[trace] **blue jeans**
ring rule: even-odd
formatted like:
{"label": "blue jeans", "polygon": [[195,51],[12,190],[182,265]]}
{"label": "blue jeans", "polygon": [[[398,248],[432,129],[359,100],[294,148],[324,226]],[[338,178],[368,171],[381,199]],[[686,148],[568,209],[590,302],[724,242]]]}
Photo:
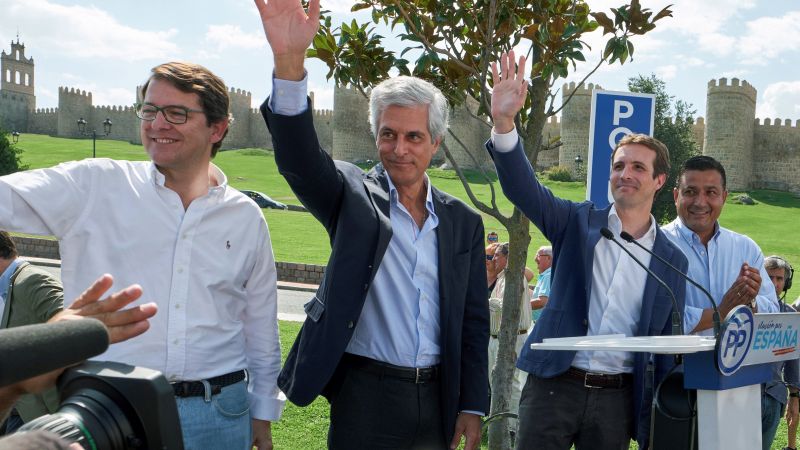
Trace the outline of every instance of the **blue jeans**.
{"label": "blue jeans", "polygon": [[783,404],[771,396],[765,393],[762,393],[761,405],[762,429],[762,450],[770,450],[772,442],[773,442],[779,422],[783,415]]}
{"label": "blue jeans", "polygon": [[246,381],[242,381],[222,388],[221,393],[213,396],[209,402],[205,401],[204,397],[176,397],[177,406],[181,424],[185,450],[221,449],[232,450],[250,450],[252,442],[252,429],[249,411],[249,400]]}

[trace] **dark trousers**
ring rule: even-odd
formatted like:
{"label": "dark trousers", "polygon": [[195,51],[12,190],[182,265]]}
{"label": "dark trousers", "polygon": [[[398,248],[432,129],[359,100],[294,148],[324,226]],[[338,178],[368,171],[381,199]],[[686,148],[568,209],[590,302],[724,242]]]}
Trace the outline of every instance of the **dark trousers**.
{"label": "dark trousers", "polygon": [[24,423],[20,416],[17,413],[16,409],[12,409],[7,419],[0,426],[0,436],[7,435],[11,434],[17,431]]}
{"label": "dark trousers", "polygon": [[545,379],[529,375],[521,395],[519,411],[519,426],[516,442],[516,450],[568,450],[574,443],[576,450],[588,449],[597,450],[628,450],[630,443],[630,437],[633,426],[632,388],[628,386],[623,388],[586,388],[581,381],[560,377]]}
{"label": "dark trousers", "polygon": [[448,444],[443,433],[439,380],[420,384],[367,372],[351,366],[344,359],[337,370],[335,381],[339,386],[333,388],[329,397],[331,405],[328,445],[329,449],[446,449]]}

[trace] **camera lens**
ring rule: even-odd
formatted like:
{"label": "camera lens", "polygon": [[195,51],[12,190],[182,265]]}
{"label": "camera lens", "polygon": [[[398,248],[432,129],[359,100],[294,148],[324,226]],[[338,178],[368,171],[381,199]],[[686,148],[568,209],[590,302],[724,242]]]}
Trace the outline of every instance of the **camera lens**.
{"label": "camera lens", "polygon": [[99,449],[106,450],[141,448],[141,440],[135,437],[134,430],[123,412],[118,405],[102,392],[87,389],[83,389],[74,393],[64,401],[56,413],[37,418],[22,427],[19,431],[46,430],[54,433],[68,441],[78,443],[85,449],[90,450]]}

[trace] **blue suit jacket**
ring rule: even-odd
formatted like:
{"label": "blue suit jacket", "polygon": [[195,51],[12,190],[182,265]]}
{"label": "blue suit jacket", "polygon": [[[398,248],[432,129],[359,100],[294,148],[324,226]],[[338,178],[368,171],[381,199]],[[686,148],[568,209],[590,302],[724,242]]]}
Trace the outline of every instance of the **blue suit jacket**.
{"label": "blue suit jacket", "polygon": [[[392,236],[387,173],[380,167],[366,173],[353,164],[333,160],[319,147],[310,109],[296,116],[284,116],[271,112],[266,101],[261,108],[273,138],[276,162],[280,171],[300,200],[328,231],[332,248],[325,275],[309,311],[309,315],[293,345],[278,378],[279,386],[293,403],[304,407],[318,396],[331,394],[329,384],[359,320],[366,296]],[[438,244],[440,305],[440,380],[444,435],[450,439],[453,434],[457,413],[466,410],[488,412],[488,377],[487,372],[489,324],[483,242],[483,226],[480,216],[459,200],[432,187],[434,207],[439,221],[437,229]]]}
{"label": "blue suit jacket", "polygon": [[[494,152],[491,141],[486,144],[494,161],[504,194],[534,223],[551,243],[553,248],[551,291],[548,302],[522,350],[517,362],[517,368],[543,378],[559,376],[569,368],[575,356],[573,351],[532,350],[529,345],[547,338],[581,336],[587,335],[589,302],[591,297],[594,250],[601,237],[600,229],[607,226],[610,207],[597,210],[591,202],[577,203],[558,198],[548,189],[539,183],[520,143],[509,153]],[[636,336],[671,335],[672,300],[667,291],[651,277],[647,278]],[[646,393],[645,373],[651,354],[635,353],[634,384],[635,438],[642,444],[647,441],[652,394]],[[688,263],[681,251],[656,226],[656,239],[652,250],[685,273]],[[682,314],[684,306],[685,281],[653,257],[648,267],[661,278],[673,290]],[[662,355],[654,357],[655,381],[656,385],[674,363],[672,357]]]}

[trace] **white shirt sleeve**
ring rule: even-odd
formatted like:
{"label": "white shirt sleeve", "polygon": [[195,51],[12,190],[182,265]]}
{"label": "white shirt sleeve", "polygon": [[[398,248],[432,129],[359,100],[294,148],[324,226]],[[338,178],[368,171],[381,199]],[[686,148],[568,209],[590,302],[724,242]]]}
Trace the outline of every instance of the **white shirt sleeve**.
{"label": "white shirt sleeve", "polygon": [[272,81],[272,94],[270,98],[269,108],[275,113],[287,116],[292,116],[300,114],[306,111],[307,107],[307,83],[308,77],[306,72],[303,79],[299,81],[293,81],[278,79],[273,74]]}
{"label": "white shirt sleeve", "polygon": [[496,133],[494,128],[492,128],[491,135],[492,142],[494,143],[494,152],[505,153],[512,151],[515,147],[519,139],[516,128],[512,129],[510,132],[501,134]]}
{"label": "white shirt sleeve", "polygon": [[251,378],[251,417],[255,419],[276,421],[280,418],[286,399],[285,395],[277,387],[277,378],[280,370],[281,354],[277,316],[277,273],[267,225],[264,221],[263,231],[259,236],[255,247],[257,255],[252,273],[246,284],[246,299],[247,303],[243,320],[246,343],[245,353]]}
{"label": "white shirt sleeve", "polygon": [[84,219],[84,214],[92,200],[92,186],[94,178],[93,166],[100,166],[99,162],[92,162],[86,161],[64,163],[52,168],[20,172],[0,177],[0,229],[42,235],[52,235],[60,238],[69,233],[79,221]]}

